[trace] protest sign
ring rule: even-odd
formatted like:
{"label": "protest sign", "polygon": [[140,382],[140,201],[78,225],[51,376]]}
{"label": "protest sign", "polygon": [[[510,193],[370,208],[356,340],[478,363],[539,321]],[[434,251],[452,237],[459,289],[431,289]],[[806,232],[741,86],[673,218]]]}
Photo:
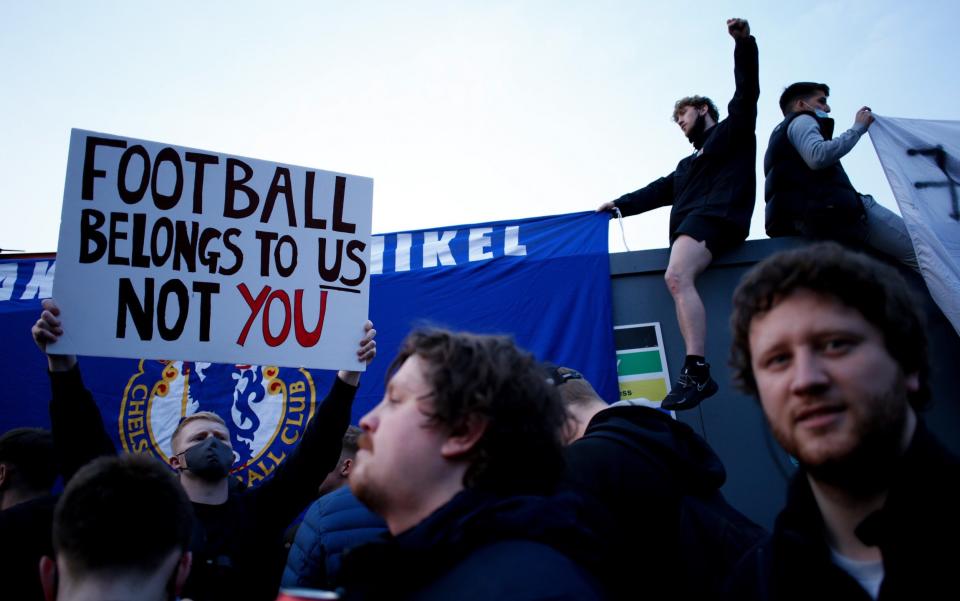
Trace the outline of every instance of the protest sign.
{"label": "protest sign", "polygon": [[74,129],[71,135],[53,294],[61,308],[65,333],[52,352],[88,355],[363,370],[355,357],[369,305],[369,253],[373,181],[367,178]]}

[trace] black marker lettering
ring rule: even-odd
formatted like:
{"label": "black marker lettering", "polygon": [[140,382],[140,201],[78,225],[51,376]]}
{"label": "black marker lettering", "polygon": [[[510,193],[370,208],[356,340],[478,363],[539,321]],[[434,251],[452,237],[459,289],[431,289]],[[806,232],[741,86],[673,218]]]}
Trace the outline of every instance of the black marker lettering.
{"label": "black marker lettering", "polygon": [[[150,163],[150,158],[145,148],[141,145],[135,145],[127,149],[122,155],[119,162],[117,185],[119,195],[124,202],[128,204],[135,204],[143,198],[149,185]],[[126,186],[127,172],[131,158],[135,155],[141,158],[143,165],[141,180],[139,186],[131,191]]]}
{"label": "black marker lettering", "polygon": [[[253,189],[245,185],[253,176],[253,169],[245,162],[232,158],[227,158],[226,174],[225,195],[224,216],[237,219],[245,218],[253,214],[259,204],[259,197]],[[240,209],[236,207],[236,195],[238,191],[243,192],[247,197],[248,205],[244,208]],[[241,179],[235,179],[235,169],[238,165],[244,173]]]}
{"label": "black marker lettering", "polygon": [[356,230],[356,225],[343,220],[344,197],[345,193],[346,178],[342,176],[336,176],[333,215],[333,231],[353,234]]}
{"label": "black marker lettering", "polygon": [[[154,203],[157,208],[161,210],[168,210],[174,207],[179,201],[182,194],[183,186],[183,167],[179,155],[173,148],[165,147],[157,155],[153,166],[151,187],[151,191]],[[174,188],[171,194],[164,194],[159,191],[157,185],[161,165],[165,162],[169,163],[173,166],[175,178]]]}
{"label": "black marker lettering", "polygon": [[[105,223],[105,215],[99,211],[92,209],[85,209],[81,211],[80,246],[79,262],[83,264],[96,262],[104,255],[107,245],[107,239],[99,230]],[[94,247],[91,251],[90,244],[92,242]]]}
{"label": "black marker lettering", "polygon": [[82,181],[82,189],[81,196],[82,200],[92,201],[94,189],[94,178],[105,178],[106,174],[105,170],[95,168],[95,154],[97,146],[105,146],[117,148],[126,148],[127,142],[123,140],[119,140],[92,136],[88,136],[86,140]]}
{"label": "black marker lettering", "polygon": [[206,165],[214,165],[219,163],[219,159],[216,155],[212,155],[201,153],[187,152],[184,157],[188,162],[192,162],[195,166],[193,196],[193,206],[192,210],[194,214],[202,214],[204,174],[204,169]]}
{"label": "black marker lettering", "polygon": [[292,228],[297,226],[295,213],[293,193],[290,181],[291,178],[289,169],[282,167],[277,167],[271,184],[264,202],[263,212],[260,219],[261,223],[267,223],[271,215],[278,195],[282,194],[284,196],[288,218],[288,223]]}
{"label": "black marker lettering", "polygon": [[152,339],[153,331],[154,297],[154,278],[145,278],[144,283],[145,303],[141,303],[139,298],[129,278],[120,278],[119,285],[118,310],[116,328],[116,338],[123,340],[126,336],[126,325],[128,312],[132,319],[141,340],[148,341]]}

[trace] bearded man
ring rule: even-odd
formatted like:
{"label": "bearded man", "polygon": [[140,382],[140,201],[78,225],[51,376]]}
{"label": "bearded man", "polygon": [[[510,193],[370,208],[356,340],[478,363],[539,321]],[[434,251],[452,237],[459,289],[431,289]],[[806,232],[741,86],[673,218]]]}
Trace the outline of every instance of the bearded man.
{"label": "bearded man", "polygon": [[670,257],[664,279],[674,300],[680,329],[686,349],[686,357],[677,382],[663,401],[662,408],[672,410],[690,410],[718,391],[718,385],[712,378],[705,358],[706,330],[705,308],[695,286],[695,280],[718,255],[740,245],[747,236],[755,202],[756,122],[759,93],[757,44],[745,19],[728,19],[728,31],[735,41],[735,94],[728,106],[729,116],[720,122],[717,108],[709,98],[698,96],[684,97],[675,103],[673,118],[695,149],[694,153],[680,160],[674,172],[616,200],[604,203],[597,210],[629,216],[672,204],[670,223]]}
{"label": "bearded man", "polygon": [[960,459],[946,450],[926,428],[917,413],[930,398],[926,335],[922,315],[902,277],[892,268],[830,242],[777,254],[760,263],[746,275],[734,295],[732,365],[743,390],[757,396],[776,440],[801,466],[790,484],[786,506],[778,517],[771,538],[754,549],[741,564],[732,582],[729,599],[941,599],[953,586],[954,556],[947,550],[960,535]]}

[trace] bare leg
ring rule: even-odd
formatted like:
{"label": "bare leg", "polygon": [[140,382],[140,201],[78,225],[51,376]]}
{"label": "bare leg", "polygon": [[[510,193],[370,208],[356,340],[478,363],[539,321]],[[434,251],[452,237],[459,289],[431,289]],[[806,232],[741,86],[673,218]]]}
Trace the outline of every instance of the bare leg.
{"label": "bare leg", "polygon": [[695,287],[695,280],[706,268],[712,260],[712,253],[707,249],[706,244],[686,235],[680,235],[673,244],[665,277],[666,284],[674,300],[680,330],[685,343],[687,355],[705,355],[706,318],[704,305]]}

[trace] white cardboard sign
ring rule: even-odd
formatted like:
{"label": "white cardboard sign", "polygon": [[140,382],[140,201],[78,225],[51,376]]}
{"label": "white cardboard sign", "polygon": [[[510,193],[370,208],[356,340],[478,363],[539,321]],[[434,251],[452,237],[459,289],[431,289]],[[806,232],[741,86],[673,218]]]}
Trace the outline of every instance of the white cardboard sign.
{"label": "white cardboard sign", "polygon": [[355,355],[368,312],[370,271],[369,264],[373,180],[361,177],[74,129],[71,134],[53,294],[61,309],[64,334],[50,352],[103,356],[363,370]]}

